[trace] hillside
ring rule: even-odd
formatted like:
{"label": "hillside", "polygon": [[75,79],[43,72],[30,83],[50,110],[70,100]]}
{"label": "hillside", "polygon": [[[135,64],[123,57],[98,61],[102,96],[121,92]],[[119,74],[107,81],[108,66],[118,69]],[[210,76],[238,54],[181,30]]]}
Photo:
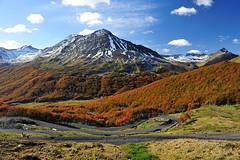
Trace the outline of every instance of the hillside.
{"label": "hillside", "polygon": [[[67,103],[62,105],[54,104],[44,105],[41,107],[31,107],[31,111],[39,115],[41,113],[50,113],[58,117],[63,120],[68,120],[72,121],[74,119],[82,120],[96,123],[104,125],[119,125],[139,119],[150,117],[162,112],[168,113],[172,113],[185,111],[188,109],[197,108],[206,104],[218,105],[240,103],[240,64],[227,62],[223,62],[217,64],[208,66],[178,75],[169,77],[152,83],[143,87],[116,95],[101,99],[72,105]],[[20,107],[21,110],[28,110],[29,108]],[[29,116],[28,114],[21,111],[25,116]],[[42,118],[38,116],[37,118]]]}
{"label": "hillside", "polygon": [[237,57],[231,60],[231,62],[240,63],[240,56]]}
{"label": "hillside", "polygon": [[22,65],[24,66],[12,67],[0,67],[0,98],[8,98],[15,101],[55,101],[73,99],[91,99],[99,97],[112,95],[118,93],[139,87],[150,83],[154,81],[170,75],[169,73],[158,75],[150,73],[124,74],[113,73],[108,75],[96,76],[84,76],[78,73],[59,72],[54,70],[41,70],[37,68],[30,65]]}
{"label": "hillside", "polygon": [[159,112],[172,113],[185,111],[189,108],[195,108],[205,104],[212,104],[216,105],[240,103],[240,64],[225,62],[223,62],[218,64],[205,67],[192,71],[160,80],[146,86],[130,91],[114,96],[109,97],[105,99],[93,102],[91,102],[86,106],[93,107],[93,106],[98,110],[103,110],[107,112],[116,111],[122,111],[129,110],[133,113],[148,113],[149,110],[154,110]]}

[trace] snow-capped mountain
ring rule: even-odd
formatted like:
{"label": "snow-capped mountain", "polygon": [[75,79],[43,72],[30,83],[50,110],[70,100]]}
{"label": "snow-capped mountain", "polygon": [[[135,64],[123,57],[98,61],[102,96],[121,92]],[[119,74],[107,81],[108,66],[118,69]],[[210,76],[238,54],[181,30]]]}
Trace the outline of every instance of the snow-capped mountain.
{"label": "snow-capped mountain", "polygon": [[31,46],[23,46],[23,47],[16,49],[10,49],[0,48],[0,63],[21,63],[28,62],[34,59],[38,53],[39,51],[39,49],[37,49]]}
{"label": "snow-capped mountain", "polygon": [[170,61],[185,62],[204,62],[208,60],[209,56],[210,55],[202,53],[200,54],[192,53],[188,53],[184,55],[178,54],[180,55],[164,55],[163,57],[168,60]]}
{"label": "snow-capped mountain", "polygon": [[225,48],[223,48],[218,51],[214,53],[210,54],[200,53],[188,53],[184,55],[178,54],[180,55],[163,55],[164,58],[170,61],[183,62],[195,63],[199,66],[214,64],[224,61],[228,61],[236,57],[237,57],[237,55],[232,53]]}
{"label": "snow-capped mountain", "polygon": [[88,35],[71,35],[64,40],[53,46],[41,50],[39,55],[34,59],[32,63],[38,67],[48,69],[52,69],[63,70],[63,72],[72,72],[85,75],[105,74],[112,73],[133,73],[137,72],[146,71],[161,73],[166,72],[180,72],[188,70],[193,68],[193,65],[173,63],[165,59],[158,53],[148,48],[141,45],[137,45],[129,41],[119,38],[107,30],[103,29]]}
{"label": "snow-capped mountain", "polygon": [[89,35],[84,36],[82,35],[72,35],[68,37],[64,40],[52,47],[47,48],[41,51],[39,57],[45,61],[53,62],[57,64],[75,64],[84,61],[88,63],[95,63],[105,61],[103,62],[116,61],[120,61],[124,63],[127,63],[135,61],[147,61],[151,60],[156,61],[160,61],[164,59],[156,52],[150,49],[140,45],[136,45],[128,41],[121,39],[114,35],[109,31],[103,29],[95,32]]}

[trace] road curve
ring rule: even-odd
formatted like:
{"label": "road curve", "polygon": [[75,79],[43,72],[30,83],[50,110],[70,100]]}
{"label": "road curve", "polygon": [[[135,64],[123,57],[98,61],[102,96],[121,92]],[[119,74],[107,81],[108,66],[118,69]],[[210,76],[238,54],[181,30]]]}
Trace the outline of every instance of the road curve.
{"label": "road curve", "polygon": [[[170,128],[176,125],[177,123],[176,119],[168,116],[164,116],[160,118],[165,118],[166,123],[157,126],[152,128],[140,129],[133,129],[138,123],[126,126],[118,127],[114,128],[114,127],[110,128],[102,127],[101,128],[97,127],[84,125],[80,125],[76,128],[73,128],[56,124],[40,121],[35,120],[27,118],[20,117],[16,117],[0,118],[0,120],[4,121],[8,120],[12,118],[20,118],[33,121],[37,123],[38,125],[42,126],[47,127],[61,131],[66,131],[70,130],[78,131],[82,133],[88,133],[89,135],[81,135],[74,137],[56,137],[53,132],[45,131],[36,131],[17,129],[12,128],[10,129],[1,129],[0,127],[0,132],[15,132],[22,133],[20,132],[31,133],[40,133],[50,135],[47,137],[29,137],[28,140],[39,140],[62,141],[86,142],[98,142],[116,144],[134,143],[138,142],[157,141],[165,140],[170,139],[191,139],[214,140],[221,140],[236,141],[240,141],[240,133],[236,134],[188,134],[166,135],[161,135],[153,132],[159,131]],[[132,130],[125,130],[130,129]],[[23,139],[25,138],[20,138]]]}

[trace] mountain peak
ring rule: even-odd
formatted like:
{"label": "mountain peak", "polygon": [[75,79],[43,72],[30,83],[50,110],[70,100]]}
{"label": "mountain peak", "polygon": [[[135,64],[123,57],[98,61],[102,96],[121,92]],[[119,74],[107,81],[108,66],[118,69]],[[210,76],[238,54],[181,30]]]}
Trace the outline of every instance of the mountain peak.
{"label": "mountain peak", "polygon": [[20,50],[29,49],[33,49],[33,50],[37,48],[32,47],[34,46],[29,45],[25,45],[19,48]]}
{"label": "mountain peak", "polygon": [[93,33],[93,34],[100,35],[107,35],[112,34],[109,30],[103,29],[99,30],[98,30]]}
{"label": "mountain peak", "polygon": [[229,51],[225,48],[220,49],[221,53],[222,52],[228,53]]}

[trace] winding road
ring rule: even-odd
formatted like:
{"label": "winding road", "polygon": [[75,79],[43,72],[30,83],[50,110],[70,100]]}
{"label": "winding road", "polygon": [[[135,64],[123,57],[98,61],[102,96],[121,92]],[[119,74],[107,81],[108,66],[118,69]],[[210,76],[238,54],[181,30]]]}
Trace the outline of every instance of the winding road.
{"label": "winding road", "polygon": [[[98,127],[79,124],[73,126],[75,127],[63,126],[58,124],[54,124],[22,117],[10,117],[0,118],[0,122],[7,121],[13,119],[19,119],[29,120],[33,122],[42,127],[47,127],[53,130],[64,131],[78,131],[81,133],[86,133],[86,135],[79,135],[72,137],[65,137],[55,136],[53,132],[49,130],[37,131],[17,129],[6,129],[0,128],[0,132],[12,132],[23,133],[21,132],[28,133],[40,133],[50,135],[46,137],[31,137],[27,138],[29,140],[34,140],[32,141],[38,140],[61,141],[87,142],[98,142],[116,144],[134,143],[139,142],[155,141],[159,141],[169,139],[192,139],[213,140],[217,140],[240,141],[240,134],[189,134],[167,135],[162,135],[159,133],[153,133],[159,131],[170,128],[178,124],[175,118],[164,115],[162,115],[158,118],[164,119],[166,123],[159,125],[152,128],[140,129],[135,128],[144,121],[134,123],[130,125],[118,127],[109,127],[111,128],[103,127]],[[26,138],[22,137],[22,139],[26,139]]]}

